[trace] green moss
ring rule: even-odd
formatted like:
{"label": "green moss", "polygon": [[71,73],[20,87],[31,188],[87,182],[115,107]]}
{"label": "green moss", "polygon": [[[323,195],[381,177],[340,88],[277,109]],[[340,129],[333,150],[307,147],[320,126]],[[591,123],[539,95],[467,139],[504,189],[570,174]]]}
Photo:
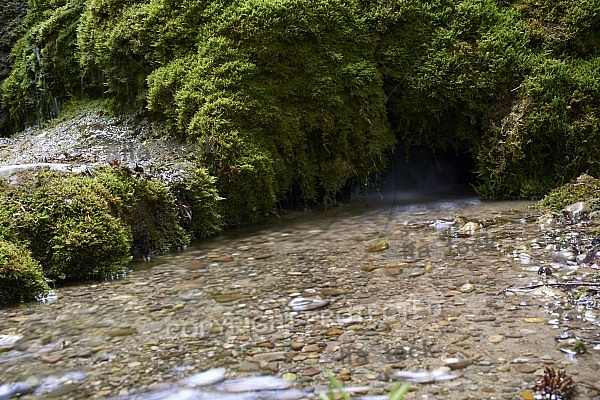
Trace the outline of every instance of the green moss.
{"label": "green moss", "polygon": [[33,256],[42,266],[46,277],[57,280],[70,280],[103,278],[114,275],[124,273],[131,258],[129,253],[131,238],[130,230],[120,219],[111,214],[112,209],[120,204],[121,200],[113,195],[97,181],[85,176],[72,174],[68,175],[46,171],[36,173],[27,173],[20,176],[19,184],[9,188],[10,197],[19,203],[22,210],[18,224],[19,239],[29,244]]}
{"label": "green moss", "polygon": [[100,169],[96,172],[96,180],[114,196],[120,200],[113,210],[130,229],[133,240],[133,254],[146,256],[150,252],[164,252],[175,249],[189,242],[189,236],[180,224],[178,212],[176,205],[176,199],[165,184],[155,179],[140,177],[133,175],[132,171],[124,168],[112,168],[108,167]]}
{"label": "green moss", "polygon": [[538,207],[555,212],[559,212],[568,205],[578,202],[585,202],[595,211],[600,210],[600,180],[586,174],[583,174],[575,180],[571,182],[553,190],[546,196],[537,203]]}
{"label": "green moss", "polygon": [[185,175],[182,179],[171,184],[171,189],[177,199],[177,205],[180,219],[184,227],[188,230],[192,232],[195,238],[204,238],[220,232],[223,228],[223,220],[219,212],[221,203],[223,198],[219,197],[215,184],[216,179],[210,176],[204,168],[199,168],[193,171],[186,171]]}
{"label": "green moss", "polygon": [[25,246],[19,246],[0,237],[0,304],[31,300],[38,296],[46,295],[50,290],[44,279],[41,267],[38,262],[33,259],[30,253]]}

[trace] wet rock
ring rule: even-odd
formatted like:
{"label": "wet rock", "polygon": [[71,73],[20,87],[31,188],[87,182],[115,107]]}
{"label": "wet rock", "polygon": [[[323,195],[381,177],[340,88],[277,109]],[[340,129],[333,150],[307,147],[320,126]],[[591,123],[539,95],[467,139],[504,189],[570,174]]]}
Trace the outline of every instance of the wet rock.
{"label": "wet rock", "polygon": [[219,295],[214,295],[213,298],[216,302],[221,303],[226,303],[233,302],[238,300],[245,299],[247,296],[243,294],[221,294]]}
{"label": "wet rock", "polygon": [[23,336],[17,335],[0,335],[0,353],[2,353],[11,350],[14,346],[22,337]]}
{"label": "wet rock", "polygon": [[567,250],[563,250],[561,251],[556,251],[552,252],[552,258],[557,261],[562,262],[575,261],[576,258],[574,253],[571,251]]}
{"label": "wet rock", "polygon": [[459,291],[462,293],[469,293],[475,291],[475,287],[473,284],[467,283],[465,284],[464,284],[459,287]]}
{"label": "wet rock", "polygon": [[468,359],[449,358],[451,359],[448,359],[444,360],[445,364],[452,370],[457,370],[466,368],[472,364],[474,360]]}
{"label": "wet rock", "polygon": [[291,382],[295,381],[297,378],[297,374],[293,373],[284,373],[282,376],[282,378],[284,381]]}
{"label": "wet rock", "polygon": [[372,252],[370,253],[377,252],[378,252],[386,250],[389,248],[389,243],[385,241],[380,241],[382,242],[377,242],[367,247],[367,252]]}
{"label": "wet rock", "polygon": [[291,383],[280,378],[269,376],[257,376],[255,377],[250,377],[234,379],[224,382],[216,386],[217,389],[226,392],[236,393],[243,392],[281,390],[288,389],[291,387]]}
{"label": "wet rock", "polygon": [[568,354],[582,354],[586,352],[586,348],[584,343],[580,340],[572,338],[570,338],[562,342],[557,345],[556,348],[561,351]]}
{"label": "wet rock", "polygon": [[472,235],[474,232],[480,230],[480,225],[476,222],[471,222],[473,221],[465,223],[456,231],[460,234],[468,235]]}
{"label": "wet rock", "polygon": [[109,337],[113,338],[116,337],[127,336],[132,335],[137,333],[137,329],[134,327],[128,327],[124,328],[117,328],[111,329],[108,333]]}
{"label": "wet rock", "polygon": [[316,297],[311,298],[301,297],[297,297],[292,300],[288,305],[293,311],[304,311],[317,309],[325,307],[329,304],[329,300],[323,299]]}
{"label": "wet rock", "polygon": [[55,352],[51,353],[42,355],[39,357],[40,361],[41,361],[48,364],[54,364],[63,359],[65,355],[63,352]]}
{"label": "wet rock", "polygon": [[315,368],[309,368],[300,372],[301,375],[311,377],[320,374],[321,371]]}
{"label": "wet rock", "polygon": [[544,276],[548,276],[552,275],[552,270],[550,267],[546,266],[541,266],[538,270],[537,274]]}
{"label": "wet rock", "polygon": [[261,367],[257,364],[252,362],[242,361],[237,364],[236,364],[234,368],[236,371],[245,372],[259,372]]}
{"label": "wet rock", "polygon": [[213,262],[230,262],[234,260],[233,256],[227,255],[223,255],[225,256],[220,256],[209,259]]}
{"label": "wet rock", "polygon": [[564,214],[572,216],[577,216],[585,214],[589,214],[592,210],[588,204],[584,202],[579,202],[575,203],[565,207],[562,211]]}
{"label": "wet rock", "polygon": [[321,295],[325,297],[332,297],[341,295],[345,293],[345,291],[341,289],[333,288],[326,288],[321,291]]}

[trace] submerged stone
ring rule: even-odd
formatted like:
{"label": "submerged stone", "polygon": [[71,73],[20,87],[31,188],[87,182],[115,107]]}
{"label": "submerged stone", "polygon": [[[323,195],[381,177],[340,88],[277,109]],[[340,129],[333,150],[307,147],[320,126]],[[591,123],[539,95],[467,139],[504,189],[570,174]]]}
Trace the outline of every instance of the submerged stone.
{"label": "submerged stone", "polygon": [[225,294],[221,295],[215,295],[213,296],[214,300],[220,303],[224,303],[231,302],[243,299],[247,298],[246,297],[246,296],[242,294]]}
{"label": "submerged stone", "polygon": [[317,297],[313,298],[298,297],[294,299],[289,303],[289,307],[296,311],[303,311],[317,309],[324,307],[329,304],[329,300],[322,299]]}
{"label": "submerged stone", "polygon": [[584,344],[581,340],[571,338],[562,342],[557,345],[556,349],[568,354],[582,354],[586,352],[586,348]]}
{"label": "submerged stone", "polygon": [[464,284],[459,287],[459,291],[462,293],[469,293],[475,291],[475,287],[473,284],[467,283],[465,284]]}
{"label": "submerged stone", "polygon": [[385,241],[383,241],[371,245],[367,248],[367,252],[378,252],[386,250],[389,248],[389,243]]}

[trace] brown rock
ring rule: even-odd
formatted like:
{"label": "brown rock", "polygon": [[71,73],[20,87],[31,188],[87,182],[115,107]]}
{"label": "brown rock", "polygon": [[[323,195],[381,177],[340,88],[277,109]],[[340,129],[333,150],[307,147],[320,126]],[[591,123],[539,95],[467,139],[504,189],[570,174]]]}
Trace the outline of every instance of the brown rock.
{"label": "brown rock", "polygon": [[297,351],[301,350],[305,345],[304,343],[300,342],[295,342],[291,344],[291,346],[292,350]]}
{"label": "brown rock", "polygon": [[367,248],[367,252],[379,252],[385,250],[387,250],[389,247],[389,243],[382,241],[383,242],[379,242],[372,245]]}
{"label": "brown rock", "polygon": [[310,368],[300,372],[301,375],[306,376],[314,376],[320,373],[320,370],[319,370],[315,368]]}
{"label": "brown rock", "polygon": [[134,327],[130,327],[128,328],[117,328],[111,329],[108,333],[108,334],[111,338],[113,337],[128,336],[137,333],[137,329]]}
{"label": "brown rock", "polygon": [[519,366],[518,364],[515,368],[518,372],[525,373],[532,373],[536,371],[536,367],[532,365],[526,364],[520,364]]}
{"label": "brown rock", "polygon": [[216,262],[230,262],[234,260],[234,258],[233,257],[229,255],[230,256],[219,256],[211,259],[211,261]]}
{"label": "brown rock", "polygon": [[488,337],[488,341],[491,343],[498,343],[504,340],[504,336],[498,334],[496,335],[492,335]]}
{"label": "brown rock", "polygon": [[184,268],[191,271],[206,269],[207,265],[201,262],[193,261],[194,262],[190,262],[183,265],[183,269]]}
{"label": "brown rock", "polygon": [[239,300],[246,298],[246,296],[242,294],[224,294],[222,295],[215,295],[213,296],[214,300],[220,303],[224,303],[231,302]]}
{"label": "brown rock", "polygon": [[321,352],[321,350],[319,346],[315,344],[309,344],[311,345],[307,345],[302,348],[302,352],[308,353],[309,352]]}
{"label": "brown rock", "polygon": [[64,356],[65,354],[62,352],[52,352],[54,353],[45,354],[41,356],[39,358],[42,362],[50,364],[54,364],[61,360]]}
{"label": "brown rock", "polygon": [[337,296],[346,293],[343,290],[335,288],[326,288],[321,291],[322,296],[327,297]]}
{"label": "brown rock", "polygon": [[338,328],[332,327],[330,328],[328,328],[325,333],[327,336],[331,336],[340,335],[344,333],[344,330]]}

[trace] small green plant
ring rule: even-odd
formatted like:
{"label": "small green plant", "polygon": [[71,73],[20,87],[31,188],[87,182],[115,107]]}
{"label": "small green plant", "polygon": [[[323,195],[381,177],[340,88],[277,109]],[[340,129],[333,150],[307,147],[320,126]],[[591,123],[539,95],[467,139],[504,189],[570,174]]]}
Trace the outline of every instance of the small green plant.
{"label": "small green plant", "polygon": [[[343,400],[352,400],[349,394],[345,390],[341,383],[330,371],[326,371],[327,377],[330,383],[330,385],[327,392],[319,395],[319,400],[333,400],[338,399],[335,394],[339,394]],[[408,393],[410,389],[410,385],[405,383],[398,383],[393,387],[388,396],[388,400],[402,400],[407,393]]]}

